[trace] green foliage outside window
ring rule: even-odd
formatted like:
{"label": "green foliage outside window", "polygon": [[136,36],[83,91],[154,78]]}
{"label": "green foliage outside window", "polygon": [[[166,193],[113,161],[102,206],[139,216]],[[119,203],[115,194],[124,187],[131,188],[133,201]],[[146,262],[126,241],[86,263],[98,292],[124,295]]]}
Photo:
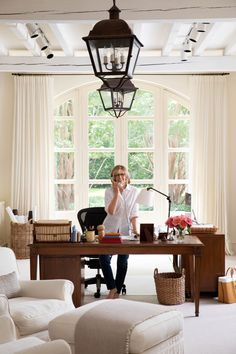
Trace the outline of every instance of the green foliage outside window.
{"label": "green foliage outside window", "polygon": [[128,116],[135,116],[150,117],[154,116],[154,96],[152,92],[146,91],[144,90],[138,89],[136,93],[134,101],[131,109],[128,113]]}
{"label": "green foliage outside window", "polygon": [[128,169],[131,175],[132,179],[152,179],[153,177],[153,153],[149,152],[133,152],[128,154]]}
{"label": "green foliage outside window", "polygon": [[92,179],[105,179],[110,178],[110,173],[114,165],[114,153],[94,152],[90,152],[89,155],[89,178]]}
{"label": "green foliage outside window", "polygon": [[92,148],[113,148],[114,146],[114,122],[110,120],[90,120],[89,123],[89,147]]}
{"label": "green foliage outside window", "polygon": [[137,120],[129,120],[128,123],[128,147],[131,148],[149,148],[153,147],[153,137],[154,133],[153,126],[154,125],[152,120],[141,120],[143,121]]}
{"label": "green foliage outside window", "polygon": [[104,116],[110,116],[110,114],[108,112],[104,111],[102,103],[98,92],[97,91],[93,91],[89,93],[88,98],[88,115],[89,117]]}

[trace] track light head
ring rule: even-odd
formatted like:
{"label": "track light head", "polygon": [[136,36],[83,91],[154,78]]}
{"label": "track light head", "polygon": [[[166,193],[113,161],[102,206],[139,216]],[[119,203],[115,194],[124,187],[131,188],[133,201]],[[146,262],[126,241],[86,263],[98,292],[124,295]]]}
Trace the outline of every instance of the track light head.
{"label": "track light head", "polygon": [[183,50],[181,52],[181,61],[183,62],[187,61],[188,57],[187,59],[187,52]]}
{"label": "track light head", "polygon": [[42,51],[46,50],[48,48],[48,44],[49,44],[47,40],[44,35],[42,35],[38,37],[37,38],[36,40],[38,45]]}
{"label": "track light head", "polygon": [[195,43],[198,41],[200,34],[200,33],[195,26],[191,29],[189,36],[189,40]]}
{"label": "track light head", "polygon": [[39,36],[41,30],[40,29],[36,23],[27,23],[26,26],[27,29],[31,38],[35,38]]}
{"label": "track light head", "polygon": [[45,49],[44,52],[47,58],[47,59],[51,59],[55,56],[54,55],[50,49],[49,47]]}
{"label": "track light head", "polygon": [[183,44],[183,51],[187,53],[190,53],[192,49],[191,48],[191,43],[188,38]]}

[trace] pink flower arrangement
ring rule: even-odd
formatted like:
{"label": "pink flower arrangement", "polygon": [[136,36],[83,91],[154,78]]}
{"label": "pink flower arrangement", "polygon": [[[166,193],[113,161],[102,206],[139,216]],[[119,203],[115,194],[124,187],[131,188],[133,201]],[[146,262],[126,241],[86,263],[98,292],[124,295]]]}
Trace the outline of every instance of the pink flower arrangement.
{"label": "pink flower arrangement", "polygon": [[188,217],[185,215],[176,215],[178,216],[169,217],[166,222],[165,224],[169,227],[171,228],[175,228],[180,231],[182,231],[186,229],[187,227],[187,231],[189,234],[191,233],[192,219]]}

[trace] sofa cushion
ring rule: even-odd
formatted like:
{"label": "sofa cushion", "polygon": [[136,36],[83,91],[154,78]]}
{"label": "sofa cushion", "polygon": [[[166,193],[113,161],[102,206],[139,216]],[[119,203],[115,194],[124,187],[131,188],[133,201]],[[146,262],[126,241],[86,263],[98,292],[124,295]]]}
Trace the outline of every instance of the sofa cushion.
{"label": "sofa cushion", "polygon": [[68,305],[65,301],[60,300],[56,299],[40,299],[24,297],[20,297],[16,298],[13,298],[9,300],[10,313],[16,326],[21,336],[32,334],[36,332],[42,331],[48,329],[48,323],[52,320],[59,315],[68,311]]}
{"label": "sofa cushion", "polygon": [[35,346],[44,343],[43,341],[37,338],[33,337],[26,337],[28,338],[24,338],[17,340],[11,341],[0,345],[0,353],[3,354],[15,353],[21,350],[34,347]]}
{"label": "sofa cushion", "polygon": [[0,293],[6,295],[9,299],[17,296],[20,290],[20,286],[19,281],[17,275],[15,271],[12,272],[4,275],[1,275],[0,278]]}

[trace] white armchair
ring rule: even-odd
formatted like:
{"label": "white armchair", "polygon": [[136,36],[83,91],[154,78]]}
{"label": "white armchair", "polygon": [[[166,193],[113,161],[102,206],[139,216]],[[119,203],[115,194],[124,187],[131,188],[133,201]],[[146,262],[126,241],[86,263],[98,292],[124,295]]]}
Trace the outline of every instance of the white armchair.
{"label": "white armchair", "polygon": [[9,354],[13,353],[24,354],[42,354],[40,353],[49,354],[53,353],[62,354],[71,354],[71,350],[69,345],[65,341],[60,339],[55,341],[45,342],[38,338],[29,336],[21,339],[17,339],[16,334],[15,326],[13,321],[9,314],[8,307],[8,301],[5,295],[0,295],[0,354]]}
{"label": "white armchair", "polygon": [[16,327],[16,334],[18,338],[34,334],[42,338],[45,334],[47,336],[48,323],[57,316],[73,309],[72,295],[74,288],[74,286],[72,282],[68,280],[57,279],[49,280],[20,280],[15,254],[10,248],[4,247],[0,247],[0,294],[5,294],[7,297],[7,305],[9,309],[9,313]]}

